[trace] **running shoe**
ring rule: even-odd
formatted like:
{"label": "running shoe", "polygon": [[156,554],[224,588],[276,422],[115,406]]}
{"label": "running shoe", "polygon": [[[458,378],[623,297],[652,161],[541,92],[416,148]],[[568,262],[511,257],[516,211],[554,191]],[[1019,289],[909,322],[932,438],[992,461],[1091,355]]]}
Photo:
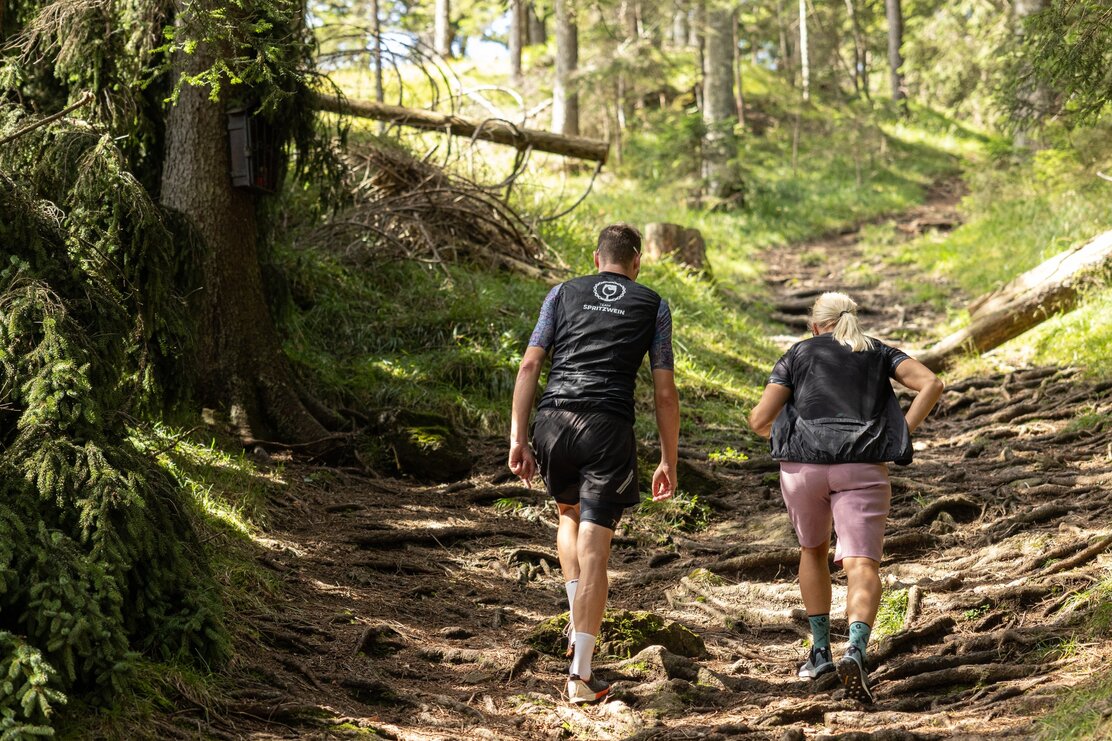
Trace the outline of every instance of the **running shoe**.
{"label": "running shoe", "polygon": [[818,648],[812,647],[810,651],[808,659],[798,670],[798,677],[806,679],[815,679],[822,675],[834,671],[835,667],[832,658],[831,652],[829,647]]}
{"label": "running shoe", "polygon": [[837,669],[841,680],[845,688],[846,697],[867,704],[872,704],[874,699],[868,685],[864,663],[864,658],[856,646],[851,645],[847,649],[845,654],[838,664]]}
{"label": "running shoe", "polygon": [[593,676],[587,680],[583,680],[577,675],[573,674],[568,677],[567,688],[567,693],[569,701],[575,704],[597,702],[604,698],[610,691],[610,685]]}

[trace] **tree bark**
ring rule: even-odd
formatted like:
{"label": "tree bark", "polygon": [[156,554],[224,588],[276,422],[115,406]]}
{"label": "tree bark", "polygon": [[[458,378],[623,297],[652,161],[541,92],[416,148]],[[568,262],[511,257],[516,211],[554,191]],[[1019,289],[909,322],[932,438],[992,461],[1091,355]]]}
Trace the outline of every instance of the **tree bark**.
{"label": "tree bark", "polygon": [[674,47],[681,48],[689,46],[689,9],[686,0],[676,0],[673,6],[672,31],[672,43]]}
{"label": "tree bark", "polygon": [[[382,58],[382,42],[379,0],[370,0],[370,10],[372,25],[372,55],[374,67],[375,100],[380,103],[384,102],[384,92]],[[379,122],[378,133],[383,134],[385,130],[385,123]]]}
{"label": "tree bark", "polygon": [[527,10],[527,19],[528,45],[544,45],[547,41],[547,37],[545,19],[539,16],[533,3],[529,3]]}
{"label": "tree bark", "polygon": [[705,72],[703,90],[703,119],[705,131],[703,146],[703,174],[708,194],[715,198],[727,198],[737,193],[740,185],[736,171],[737,146],[734,127],[737,122],[737,111],[733,88],[733,26],[735,22],[733,12],[709,6],[706,13],[705,44]]}
{"label": "tree bark", "polygon": [[[237,431],[246,439],[278,439],[299,444],[325,439],[329,433],[307,410],[298,395],[265,300],[257,250],[257,229],[254,196],[231,186],[225,103],[229,90],[225,84],[217,102],[209,99],[209,89],[186,84],[166,120],[166,146],[161,188],[161,203],[186,217],[205,243],[201,265],[204,289],[194,296],[198,325],[196,364],[199,402],[226,410]],[[177,53],[173,63],[175,75],[195,74],[212,66],[219,52],[203,42],[193,54]],[[185,0],[178,0],[177,9],[180,17]]]}
{"label": "tree bark", "polygon": [[579,119],[578,96],[576,91],[574,78],[578,64],[578,31],[576,23],[575,10],[571,5],[572,0],[554,0],[555,8],[556,38],[556,71],[553,89],[553,130],[558,133],[576,137],[579,133]]}
{"label": "tree bark", "polygon": [[862,31],[861,22],[853,0],[844,0],[851,25],[854,51],[854,89],[859,94],[863,94],[866,98],[870,97],[866,72],[865,48],[866,44]]}
{"label": "tree bark", "polygon": [[906,107],[906,90],[901,69],[903,64],[902,51],[903,22],[901,0],[886,0],[886,13],[888,28],[888,53],[890,72],[891,91],[893,100],[902,104]]}
{"label": "tree bark", "polygon": [[810,63],[806,0],[799,0],[799,41],[802,96],[805,101],[809,100],[810,94]]}
{"label": "tree bark", "polygon": [[321,110],[386,121],[416,128],[441,131],[456,135],[513,146],[522,150],[529,148],[592,161],[606,162],[609,149],[608,142],[558,134],[552,132],[521,127],[499,120],[476,120],[438,112],[323,95],[317,95],[314,99],[316,106]]}
{"label": "tree bark", "polygon": [[434,9],[434,51],[443,58],[449,58],[451,54],[452,33],[450,15],[450,0],[435,0]]}
{"label": "tree bark", "polygon": [[525,32],[525,11],[523,0],[511,0],[510,7],[509,52],[511,67],[511,81],[514,86],[520,86],[523,81],[522,58],[523,37]]}
{"label": "tree bark", "polygon": [[941,370],[960,355],[971,350],[985,352],[1021,334],[1056,314],[1074,308],[1083,288],[1107,280],[1112,269],[1112,231],[1107,231],[1084,245],[1055,256],[1016,278],[1001,288],[977,299],[970,306],[970,325],[947,337],[917,357],[932,370]]}
{"label": "tree bark", "polygon": [[777,19],[779,43],[779,60],[783,69],[786,73],[791,84],[794,85],[794,73],[792,61],[793,53],[788,42],[789,36],[784,14],[783,0],[777,0]]}
{"label": "tree bark", "polygon": [[745,103],[743,87],[743,59],[740,49],[740,32],[738,19],[735,17],[732,27],[733,35],[732,43],[734,59],[734,71],[735,75],[734,84],[736,96],[735,102],[737,119],[741,127],[745,128]]}
{"label": "tree bark", "polygon": [[[1046,111],[1051,95],[1050,90],[1041,82],[1036,81],[1020,94],[1027,111],[1027,119],[1033,123]],[[1021,45],[1026,32],[1025,25],[1028,18],[1046,9],[1046,0],[1016,0],[1013,7],[1013,29],[1016,46]],[[1033,126],[1021,126],[1014,132],[1013,143],[1017,148],[1034,148],[1038,143],[1032,132]]]}

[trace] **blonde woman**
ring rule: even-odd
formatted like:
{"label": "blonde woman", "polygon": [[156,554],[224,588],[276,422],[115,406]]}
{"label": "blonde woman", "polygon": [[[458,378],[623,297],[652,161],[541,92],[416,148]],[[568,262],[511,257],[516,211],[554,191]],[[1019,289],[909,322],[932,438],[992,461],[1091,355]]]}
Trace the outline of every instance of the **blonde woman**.
{"label": "blonde woman", "polygon": [[[845,293],[824,293],[813,306],[810,324],[813,337],[793,345],[775,365],[761,399],[749,416],[750,427],[763,437],[771,437],[772,457],[780,461],[782,494],[801,546],[799,577],[801,595],[809,617],[813,644],[798,676],[811,679],[837,669],[849,697],[868,704],[873,698],[867,682],[866,648],[881,596],[879,568],[891,495],[887,463],[909,464],[912,456],[911,435],[936,405],[944,385],[928,368],[901,351],[864,335],[858,323],[857,304]],[[837,537],[834,562],[845,570],[848,582],[847,611],[850,644],[836,668],[831,654],[829,628],[831,589],[828,555],[832,525]],[[893,378],[918,393],[906,413],[902,412],[888,379]]]}

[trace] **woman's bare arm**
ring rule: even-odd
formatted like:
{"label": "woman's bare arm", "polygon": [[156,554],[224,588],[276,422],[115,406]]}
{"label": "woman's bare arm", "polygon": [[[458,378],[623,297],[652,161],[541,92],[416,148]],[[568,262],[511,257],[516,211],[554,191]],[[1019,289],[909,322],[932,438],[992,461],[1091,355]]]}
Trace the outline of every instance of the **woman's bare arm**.
{"label": "woman's bare arm", "polygon": [[920,362],[912,358],[908,358],[899,364],[895,370],[895,378],[905,386],[917,392],[916,396],[905,415],[910,432],[914,432],[925,419],[936,404],[944,388],[943,382],[930,370]]}
{"label": "woman's bare arm", "polygon": [[792,395],[792,389],[779,384],[769,383],[765,388],[761,398],[749,415],[749,425],[753,431],[767,439],[770,435],[772,424]]}

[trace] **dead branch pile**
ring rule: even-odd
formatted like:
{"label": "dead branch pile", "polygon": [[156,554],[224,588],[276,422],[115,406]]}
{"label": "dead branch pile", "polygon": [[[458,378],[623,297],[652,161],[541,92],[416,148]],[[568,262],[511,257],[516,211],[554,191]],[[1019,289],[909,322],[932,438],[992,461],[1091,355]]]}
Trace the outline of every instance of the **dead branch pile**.
{"label": "dead branch pile", "polygon": [[382,144],[353,147],[347,152],[348,164],[354,176],[353,203],[309,234],[310,243],[327,245],[351,260],[406,259],[434,264],[463,263],[506,269],[555,282],[565,265],[521,216],[498,196],[509,183],[491,187],[480,186],[415,156],[401,148]]}

